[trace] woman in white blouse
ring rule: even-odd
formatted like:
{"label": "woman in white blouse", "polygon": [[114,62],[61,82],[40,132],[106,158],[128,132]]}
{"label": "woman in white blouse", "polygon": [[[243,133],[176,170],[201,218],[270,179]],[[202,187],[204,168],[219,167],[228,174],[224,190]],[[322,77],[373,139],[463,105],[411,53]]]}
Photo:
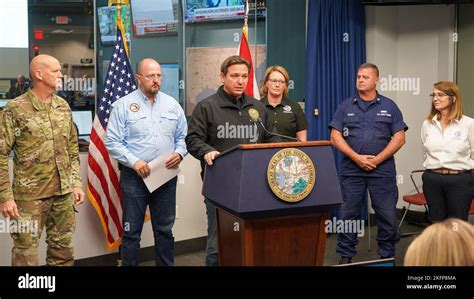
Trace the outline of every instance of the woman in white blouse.
{"label": "woman in white blouse", "polygon": [[423,183],[423,190],[428,204],[431,221],[436,222],[452,217],[467,221],[469,208],[474,194],[474,119],[463,115],[463,104],[459,88],[455,83],[447,81],[442,81],[434,84],[433,93],[430,95],[432,99],[431,112],[422,125],[421,136],[423,146],[424,166],[426,170],[422,177]]}

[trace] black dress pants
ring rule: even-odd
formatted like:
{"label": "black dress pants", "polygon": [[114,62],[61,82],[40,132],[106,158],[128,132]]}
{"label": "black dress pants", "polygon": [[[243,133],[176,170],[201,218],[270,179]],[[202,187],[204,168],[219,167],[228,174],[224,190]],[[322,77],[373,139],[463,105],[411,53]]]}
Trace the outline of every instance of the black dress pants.
{"label": "black dress pants", "polygon": [[428,204],[430,217],[432,222],[438,222],[451,217],[468,221],[468,214],[474,194],[474,175],[470,172],[458,174],[440,174],[427,171],[422,175],[423,185],[423,191]]}

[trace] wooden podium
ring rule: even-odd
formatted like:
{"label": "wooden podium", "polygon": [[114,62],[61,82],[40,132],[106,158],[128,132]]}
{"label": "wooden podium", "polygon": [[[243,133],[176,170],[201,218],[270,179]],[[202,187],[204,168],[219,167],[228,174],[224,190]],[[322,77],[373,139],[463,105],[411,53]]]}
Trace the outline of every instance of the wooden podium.
{"label": "wooden podium", "polygon": [[[203,189],[203,193],[217,208],[218,249],[220,266],[323,266],[326,239],[325,222],[329,210],[342,203],[342,196],[336,171],[331,142],[327,141],[313,141],[311,142],[294,142],[241,145],[225,152],[214,161],[214,165],[206,168]],[[315,168],[316,177],[313,189],[301,202],[287,202],[280,199],[275,195],[268,184],[267,175],[268,164],[274,155],[281,150],[295,148],[304,152],[311,160]]]}

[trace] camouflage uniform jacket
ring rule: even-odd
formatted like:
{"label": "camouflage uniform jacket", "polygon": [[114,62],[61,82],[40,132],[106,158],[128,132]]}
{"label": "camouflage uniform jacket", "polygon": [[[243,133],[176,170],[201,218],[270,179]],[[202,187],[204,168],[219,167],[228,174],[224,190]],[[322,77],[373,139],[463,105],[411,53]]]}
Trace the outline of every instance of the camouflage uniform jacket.
{"label": "camouflage uniform jacket", "polygon": [[[72,114],[68,103],[58,96],[53,95],[52,104],[45,104],[40,101],[30,88],[26,93],[18,97],[6,105],[0,123],[0,203],[13,199],[17,201],[27,201],[45,198],[55,195],[62,195],[72,192],[72,187],[82,187],[80,175],[77,134],[72,119]],[[14,171],[13,188],[10,184],[8,170],[8,155],[12,148],[14,152]]]}

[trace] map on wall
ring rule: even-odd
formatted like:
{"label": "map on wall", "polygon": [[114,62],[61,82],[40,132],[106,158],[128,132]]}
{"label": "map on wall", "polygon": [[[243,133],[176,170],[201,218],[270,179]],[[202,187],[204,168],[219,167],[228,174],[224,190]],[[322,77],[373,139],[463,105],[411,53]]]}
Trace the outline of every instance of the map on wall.
{"label": "map on wall", "polygon": [[161,68],[163,75],[160,90],[165,93],[173,97],[175,100],[179,102],[179,66],[176,62],[176,64],[161,64]]}
{"label": "map on wall", "polygon": [[[219,76],[222,62],[228,57],[237,54],[238,48],[234,47],[230,48],[226,47],[218,47],[214,48],[187,48],[186,56],[187,58],[186,68],[187,78],[186,77],[187,96],[186,115],[190,116],[197,103],[209,96],[215,93],[222,84]],[[250,46],[253,61],[254,61],[257,82],[260,88],[263,81],[264,73],[266,69],[266,45],[257,45],[257,60],[255,64],[255,46]]]}

